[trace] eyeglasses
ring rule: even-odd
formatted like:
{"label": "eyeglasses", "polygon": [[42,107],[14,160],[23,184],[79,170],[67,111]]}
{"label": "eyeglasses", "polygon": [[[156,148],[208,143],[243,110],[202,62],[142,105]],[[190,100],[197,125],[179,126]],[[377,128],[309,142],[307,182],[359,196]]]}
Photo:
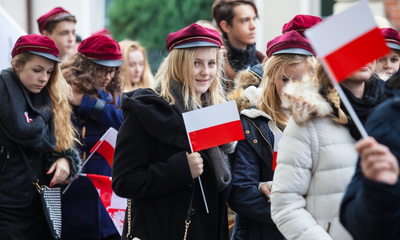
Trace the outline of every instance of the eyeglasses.
{"label": "eyeglasses", "polygon": [[111,70],[107,71],[109,70],[103,68],[99,69],[100,76],[101,74],[103,77],[107,77],[107,76],[109,73],[112,78],[115,76],[118,76],[120,72],[120,71],[116,69]]}

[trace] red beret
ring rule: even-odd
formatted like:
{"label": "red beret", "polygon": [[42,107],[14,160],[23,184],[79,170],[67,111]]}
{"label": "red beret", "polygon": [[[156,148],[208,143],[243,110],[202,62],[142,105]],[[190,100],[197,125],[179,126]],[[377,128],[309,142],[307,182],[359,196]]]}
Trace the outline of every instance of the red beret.
{"label": "red beret", "polygon": [[92,35],[81,42],[78,48],[78,52],[83,56],[93,62],[103,66],[110,67],[118,67],[123,63],[123,59],[119,44],[113,39],[103,35]]}
{"label": "red beret", "polygon": [[111,31],[106,28],[105,28],[103,29],[102,29],[93,33],[92,35],[104,35],[108,37],[113,38],[113,36],[111,32]]}
{"label": "red beret", "polygon": [[172,49],[177,48],[184,48],[201,47],[205,46],[210,47],[222,47],[222,41],[218,32],[212,29],[203,27],[195,23],[187,27],[175,32],[168,34],[166,42],[167,49],[170,53]]}
{"label": "red beret", "polygon": [[282,34],[289,32],[293,30],[298,32],[298,33],[304,37],[305,37],[304,32],[307,29],[322,21],[323,20],[319,17],[310,15],[296,15],[295,17],[283,26],[282,30]]}
{"label": "red beret", "polygon": [[12,59],[18,54],[22,52],[29,52],[49,59],[58,62],[62,62],[58,59],[59,51],[54,42],[54,41],[47,37],[42,35],[32,34],[28,34],[30,35],[25,35],[20,37],[16,42],[12,51]]}
{"label": "red beret", "polygon": [[392,28],[381,28],[380,31],[384,38],[389,48],[400,50],[400,36],[399,32]]}
{"label": "red beret", "polygon": [[48,23],[57,19],[64,17],[73,16],[67,11],[60,7],[57,7],[55,8],[49,12],[43,15],[39,18],[37,20],[40,33],[44,34],[43,33],[44,28],[46,27]]}
{"label": "red beret", "polygon": [[275,38],[267,43],[267,49],[266,53],[269,58],[272,55],[285,53],[287,54],[312,55],[316,55],[309,42],[306,38],[302,37],[298,32],[294,31],[289,32],[281,35]]}

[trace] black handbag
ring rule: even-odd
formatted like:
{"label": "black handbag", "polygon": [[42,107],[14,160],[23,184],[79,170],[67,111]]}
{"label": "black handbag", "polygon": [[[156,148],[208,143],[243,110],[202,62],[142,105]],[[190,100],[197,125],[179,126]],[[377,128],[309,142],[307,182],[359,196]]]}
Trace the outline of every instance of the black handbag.
{"label": "black handbag", "polygon": [[61,188],[57,187],[51,188],[45,185],[40,186],[39,182],[33,169],[29,163],[28,159],[23,148],[19,144],[18,146],[24,161],[31,173],[32,183],[35,186],[41,197],[41,200],[44,211],[44,215],[46,219],[47,224],[52,235],[54,239],[61,239],[62,220],[61,205]]}

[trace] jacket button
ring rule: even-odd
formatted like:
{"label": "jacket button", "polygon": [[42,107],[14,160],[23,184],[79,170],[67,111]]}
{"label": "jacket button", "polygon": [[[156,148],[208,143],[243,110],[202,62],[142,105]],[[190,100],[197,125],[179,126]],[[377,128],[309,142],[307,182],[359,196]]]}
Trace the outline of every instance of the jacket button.
{"label": "jacket button", "polygon": [[255,139],[253,141],[253,143],[257,144],[255,143],[259,142]]}
{"label": "jacket button", "polygon": [[246,130],[245,133],[248,134],[251,132],[248,130]]}

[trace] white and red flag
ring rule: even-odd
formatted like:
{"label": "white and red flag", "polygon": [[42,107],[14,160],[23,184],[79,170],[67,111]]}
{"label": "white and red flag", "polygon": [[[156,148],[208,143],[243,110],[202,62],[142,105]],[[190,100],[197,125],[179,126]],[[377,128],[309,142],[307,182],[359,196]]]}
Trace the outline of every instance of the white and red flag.
{"label": "white and red flag", "polygon": [[188,112],[183,113],[183,117],[190,144],[193,152],[195,152],[235,141],[244,139],[243,131],[235,100],[227,102],[211,106]]}
{"label": "white and red flag", "polygon": [[102,155],[107,161],[110,165],[112,167],[113,158],[114,154],[114,148],[115,150],[117,135],[118,131],[111,127],[107,130],[107,131],[93,147],[90,151],[90,153],[96,152]]}
{"label": "white and red flag", "polygon": [[278,151],[279,149],[278,144],[283,136],[283,133],[281,131],[277,130],[273,132],[274,136],[274,147],[273,158],[272,169],[274,172],[277,165],[277,159]]}
{"label": "white and red flag", "polygon": [[123,230],[124,218],[127,205],[127,199],[117,196],[113,191],[111,185],[112,181],[111,177],[94,174],[80,174],[81,176],[85,176],[89,178],[92,182],[97,190],[100,198],[103,204],[110,216],[114,224],[121,235]]}
{"label": "white and red flag", "polygon": [[363,0],[341,13],[331,17],[311,28],[305,31],[305,34],[310,41],[313,48],[324,65],[326,71],[330,71],[336,81],[340,82],[362,67],[376,59],[389,53],[390,51],[386,43],[377,26],[371,11],[366,0]]}

